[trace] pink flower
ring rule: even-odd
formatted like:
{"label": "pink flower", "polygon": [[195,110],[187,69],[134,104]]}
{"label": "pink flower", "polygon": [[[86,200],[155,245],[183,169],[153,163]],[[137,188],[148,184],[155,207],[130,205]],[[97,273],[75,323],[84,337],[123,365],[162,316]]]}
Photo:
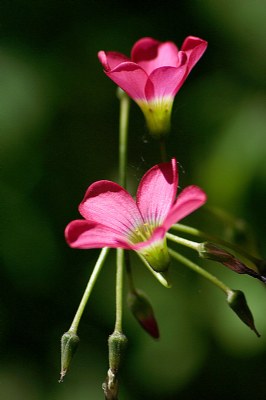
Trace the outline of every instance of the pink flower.
{"label": "pink flower", "polygon": [[201,57],[206,49],[208,42],[196,37],[190,36],[185,39],[179,51],[174,42],[161,42],[149,37],[143,38],[136,42],[131,51],[131,59],[118,52],[109,52],[99,51],[98,57],[102,65],[107,76],[111,79],[129,95],[141,108],[145,116],[148,127],[151,133],[156,136],[160,136],[164,134],[169,130],[172,105],[175,97],[191,70]]}
{"label": "pink flower", "polygon": [[137,190],[136,202],[126,190],[116,183],[104,180],[93,183],[88,189],[79,207],[79,212],[86,219],[75,220],[69,223],[65,231],[66,240],[71,247],[83,249],[108,247],[130,249],[140,253],[154,270],[160,272],[167,269],[170,261],[166,241],[166,232],[175,223],[194,211],[206,202],[206,195],[199,187],[189,186],[182,191],[176,200],[178,177],[176,160],[172,158],[171,162],[155,165],[144,175]]}

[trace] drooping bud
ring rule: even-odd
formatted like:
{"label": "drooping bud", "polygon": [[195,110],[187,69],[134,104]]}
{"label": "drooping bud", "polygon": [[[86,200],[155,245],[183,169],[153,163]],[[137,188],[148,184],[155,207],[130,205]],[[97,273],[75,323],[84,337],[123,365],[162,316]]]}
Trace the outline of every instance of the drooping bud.
{"label": "drooping bud", "polygon": [[128,301],[128,305],[132,313],[139,323],[144,329],[144,330],[154,338],[157,339],[159,338],[159,331],[156,319],[155,318],[153,309],[148,299],[144,293],[138,290],[134,290],[129,292],[127,300]]}
{"label": "drooping bud", "polygon": [[201,258],[207,259],[219,262],[228,268],[239,274],[246,274],[251,276],[265,283],[266,281],[266,277],[261,275],[244,264],[233,255],[225,250],[209,242],[205,242],[200,244],[198,251]]}
{"label": "drooping bud", "polygon": [[60,378],[59,383],[63,382],[63,380],[67,372],[68,372],[71,361],[77,349],[80,340],[78,336],[73,332],[71,331],[67,331],[69,332],[64,333],[61,339],[61,367]]}
{"label": "drooping bud", "polygon": [[254,319],[252,314],[248,306],[245,296],[243,292],[239,290],[231,290],[227,296],[227,301],[230,307],[246,325],[250,327],[255,333],[259,338],[261,336],[260,335],[257,330],[254,323]]}
{"label": "drooping bud", "polygon": [[120,367],[123,358],[127,343],[127,339],[125,335],[123,333],[116,331],[115,331],[109,336],[108,340],[109,358],[109,367],[113,374],[117,373]]}

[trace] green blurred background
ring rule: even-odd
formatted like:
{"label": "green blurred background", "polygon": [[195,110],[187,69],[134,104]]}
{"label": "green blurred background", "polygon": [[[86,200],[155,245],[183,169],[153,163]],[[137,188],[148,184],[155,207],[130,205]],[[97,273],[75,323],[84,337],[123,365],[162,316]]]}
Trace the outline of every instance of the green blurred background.
{"label": "green blurred background", "polygon": [[[195,35],[209,41],[208,49],[175,99],[173,114],[173,129],[168,141],[169,154],[177,157],[181,165],[181,185],[198,184],[207,191],[210,203],[248,221],[254,230],[261,253],[265,258],[266,146],[265,82],[266,58],[266,6],[264,0],[193,0],[169,2],[123,2],[56,0],[50,1],[2,0],[0,4],[0,185],[1,197],[0,342],[0,397],[5,400],[66,400],[103,399],[101,385],[107,372],[107,338],[114,326],[115,254],[109,257],[84,314],[79,331],[81,342],[70,371],[63,384],[58,384],[60,365],[60,337],[69,327],[98,254],[99,250],[81,251],[69,249],[64,240],[64,228],[69,221],[78,217],[77,207],[88,185],[97,179],[117,179],[118,107],[115,85],[105,76],[97,59],[97,50],[117,50],[128,54],[135,41],[144,36],[152,36],[161,41],[172,40],[180,46],[187,35]],[[234,288],[244,290],[261,334],[260,340],[236,318],[227,306],[222,293],[181,265],[175,265],[172,270],[173,289],[168,290],[160,286],[133,256],[136,284],[148,294],[154,306],[161,331],[161,341],[153,341],[141,330],[125,307],[124,330],[130,342],[120,380],[121,399],[138,400],[250,399],[265,400],[266,340],[266,293],[262,285],[248,277],[236,275],[215,264],[204,263],[208,269]],[[130,120],[129,158],[130,186],[133,193],[142,173],[159,160],[158,146],[147,136],[143,117],[136,105],[132,104]],[[224,226],[201,211],[189,221],[195,226],[215,232]]]}

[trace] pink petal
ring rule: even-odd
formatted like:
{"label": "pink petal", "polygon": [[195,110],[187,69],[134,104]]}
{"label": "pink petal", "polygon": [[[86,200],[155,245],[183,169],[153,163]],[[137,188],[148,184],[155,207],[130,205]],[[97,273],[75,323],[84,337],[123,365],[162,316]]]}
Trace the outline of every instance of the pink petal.
{"label": "pink petal", "polygon": [[177,67],[179,63],[178,58],[178,49],[173,42],[166,42],[162,43],[151,38],[143,38],[137,42],[134,46],[132,50],[132,60],[143,68],[146,72],[149,75],[153,70],[163,66],[170,66]]}
{"label": "pink petal", "polygon": [[185,52],[188,58],[188,63],[187,61],[188,68],[188,72],[192,71],[191,70],[201,57],[205,51],[207,47],[208,43],[206,41],[196,37],[190,36],[184,40],[184,41],[181,48],[181,51]]}
{"label": "pink petal", "polygon": [[137,41],[134,45],[131,51],[131,57],[132,61],[138,63],[141,61],[148,61],[153,59],[157,57],[158,48],[161,43],[161,42],[150,37],[144,37]]}
{"label": "pink petal", "polygon": [[153,71],[149,77],[149,80],[152,82],[154,90],[150,92],[150,85],[147,85],[146,94],[147,100],[152,100],[153,98],[158,99],[162,99],[166,97],[174,97],[182,85],[188,73],[186,64],[177,68],[171,67],[162,67],[157,69]]}
{"label": "pink petal", "polygon": [[98,54],[98,58],[104,68],[107,72],[113,69],[123,62],[131,61],[130,60],[130,59],[124,55],[120,53],[116,52],[109,52],[99,51]]}
{"label": "pink petal", "polygon": [[143,222],[139,211],[133,199],[127,191],[117,184],[113,182],[104,180],[96,182],[89,187],[82,202],[79,207],[79,211],[84,218],[88,220],[94,221],[118,232],[119,232],[126,237],[130,230]]}
{"label": "pink petal", "polygon": [[144,222],[158,225],[163,222],[172,207],[176,194],[178,181],[176,160],[173,158],[171,162],[156,165],[146,172],[142,179],[138,188],[136,199],[137,205],[143,217]]}
{"label": "pink petal", "polygon": [[92,221],[82,220],[74,220],[68,224],[65,230],[65,236],[66,240],[70,247],[82,249],[97,248],[109,247],[116,248],[123,248],[128,249],[130,248],[125,241],[123,235],[102,225]]}
{"label": "pink petal", "polygon": [[188,186],[180,193],[176,201],[170,211],[166,219],[163,223],[163,227],[167,230],[175,223],[176,223],[203,205],[207,201],[207,197],[203,190],[196,186]]}
{"label": "pink petal", "polygon": [[145,93],[145,88],[148,78],[147,74],[145,72],[141,67],[134,63],[130,62],[126,62],[119,64],[115,69],[106,72],[107,76],[111,79],[131,97],[135,100],[146,100]]}

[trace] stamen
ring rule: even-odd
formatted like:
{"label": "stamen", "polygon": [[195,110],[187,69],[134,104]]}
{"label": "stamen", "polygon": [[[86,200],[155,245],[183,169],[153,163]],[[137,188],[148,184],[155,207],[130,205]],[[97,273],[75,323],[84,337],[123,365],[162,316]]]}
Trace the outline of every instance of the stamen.
{"label": "stamen", "polygon": [[129,238],[130,241],[135,244],[141,242],[147,241],[152,235],[155,228],[156,227],[152,225],[146,222],[136,228],[130,233]]}

